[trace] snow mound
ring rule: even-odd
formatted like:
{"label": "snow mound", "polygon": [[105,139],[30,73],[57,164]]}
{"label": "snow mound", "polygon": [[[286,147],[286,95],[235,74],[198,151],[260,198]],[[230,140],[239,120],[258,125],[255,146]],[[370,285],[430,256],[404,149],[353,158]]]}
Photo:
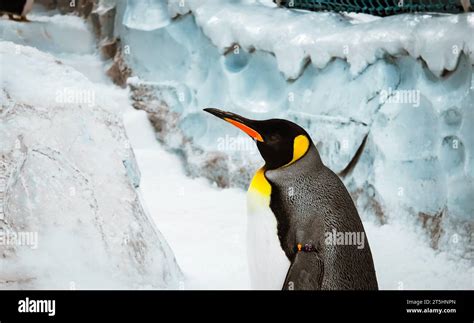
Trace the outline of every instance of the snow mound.
{"label": "snow mound", "polygon": [[121,114],[127,102],[127,93],[92,83],[83,75],[51,55],[30,47],[0,40],[1,83],[0,83],[0,221],[2,265],[0,276],[0,288],[27,289],[108,289],[177,288],[181,275],[170,248],[143,208],[135,187],[139,185],[140,175],[121,120]]}

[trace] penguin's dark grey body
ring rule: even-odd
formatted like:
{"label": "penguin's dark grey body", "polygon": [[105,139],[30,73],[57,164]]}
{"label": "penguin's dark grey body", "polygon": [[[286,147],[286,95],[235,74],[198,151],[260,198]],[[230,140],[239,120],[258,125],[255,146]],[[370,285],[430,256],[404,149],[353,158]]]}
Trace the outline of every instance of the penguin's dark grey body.
{"label": "penguin's dark grey body", "polygon": [[[322,162],[319,154],[309,135],[304,129],[292,122],[280,119],[254,120],[216,109],[204,109],[208,112],[234,125],[252,137],[256,143],[260,153],[265,161],[265,165],[257,171],[250,184],[247,195],[248,216],[247,233],[248,258],[252,287],[258,289],[333,290],[377,290],[378,286],[370,247],[359,215],[350,195],[341,180],[328,168]],[[352,237],[357,237],[357,242]]]}
{"label": "penguin's dark grey body", "polygon": [[[371,253],[368,241],[364,241],[364,247],[359,249],[357,245],[339,245],[327,244],[325,240],[326,233],[339,232],[363,232],[366,240],[366,235],[358,213],[350,196],[340,179],[331,170],[324,166],[315,147],[312,143],[306,154],[296,162],[286,167],[266,171],[265,175],[272,187],[270,206],[277,219],[277,229],[282,248],[291,263],[282,289],[313,289],[336,290],[356,289],[365,290],[376,290],[378,287]],[[299,244],[310,244],[315,246],[315,251],[308,252],[298,251],[294,248]]]}

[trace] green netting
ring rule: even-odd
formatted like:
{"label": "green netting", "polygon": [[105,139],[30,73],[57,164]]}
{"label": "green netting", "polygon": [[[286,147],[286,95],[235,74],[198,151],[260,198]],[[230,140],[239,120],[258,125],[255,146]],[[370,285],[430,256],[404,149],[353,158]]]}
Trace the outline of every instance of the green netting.
{"label": "green netting", "polygon": [[[283,0],[279,2],[284,7],[316,11],[323,11],[323,10],[339,12],[349,12],[364,13],[383,16],[412,12],[427,12],[450,13],[459,13],[464,11],[459,0]],[[471,7],[474,7],[474,0],[470,0]]]}

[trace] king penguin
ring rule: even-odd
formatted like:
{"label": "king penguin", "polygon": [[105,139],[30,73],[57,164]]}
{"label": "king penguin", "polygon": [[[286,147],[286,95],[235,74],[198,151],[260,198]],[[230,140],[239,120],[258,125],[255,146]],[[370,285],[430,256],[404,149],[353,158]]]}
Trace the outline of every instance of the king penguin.
{"label": "king penguin", "polygon": [[[251,181],[247,194],[248,221],[247,228],[248,258],[252,289],[314,290],[377,290],[378,286],[372,256],[363,225],[351,197],[339,177],[324,165],[316,148],[307,132],[295,123],[282,119],[252,120],[233,113],[211,108],[203,110],[234,125],[254,139],[265,165],[258,170]],[[339,242],[331,236],[336,233],[346,237],[358,235],[365,239],[362,247],[344,239]]]}

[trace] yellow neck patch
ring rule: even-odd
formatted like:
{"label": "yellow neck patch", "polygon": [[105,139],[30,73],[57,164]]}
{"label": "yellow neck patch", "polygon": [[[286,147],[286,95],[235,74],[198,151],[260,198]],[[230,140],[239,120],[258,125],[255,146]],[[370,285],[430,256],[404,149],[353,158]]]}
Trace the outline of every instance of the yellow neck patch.
{"label": "yellow neck patch", "polygon": [[267,180],[264,174],[265,172],[265,167],[261,167],[255,174],[251,182],[249,187],[249,191],[254,191],[264,196],[270,196],[271,192],[271,186],[270,184]]}
{"label": "yellow neck patch", "polygon": [[308,138],[304,135],[299,135],[294,139],[293,156],[292,160],[290,162],[283,166],[284,167],[288,166],[295,162],[305,155],[309,148],[310,143]]}
{"label": "yellow neck patch", "polygon": [[265,168],[261,167],[255,174],[250,184],[247,194],[247,206],[248,214],[252,214],[261,212],[263,210],[267,210],[270,204],[272,187],[265,177]]}

